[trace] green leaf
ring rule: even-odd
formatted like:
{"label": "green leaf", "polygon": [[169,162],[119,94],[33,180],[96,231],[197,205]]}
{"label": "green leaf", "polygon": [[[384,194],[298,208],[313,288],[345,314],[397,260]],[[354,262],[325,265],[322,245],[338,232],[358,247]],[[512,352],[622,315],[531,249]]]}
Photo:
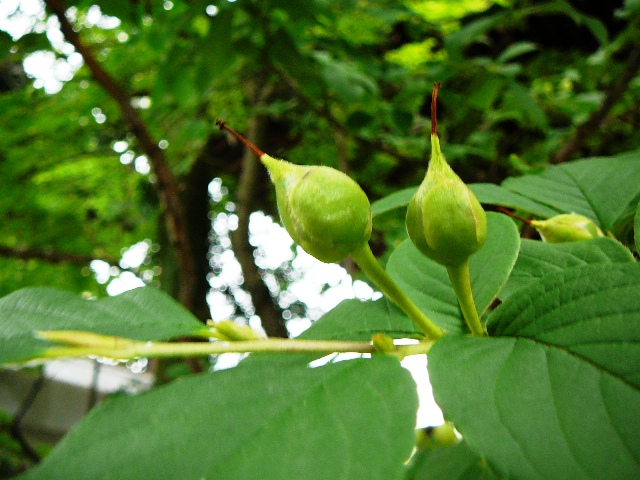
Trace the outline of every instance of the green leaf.
{"label": "green leaf", "polygon": [[590,158],[550,167],[538,175],[529,175],[507,179],[501,186],[564,213],[574,212],[588,217],[598,224],[603,230],[611,231],[616,221],[627,213],[631,204],[635,205],[640,195],[640,151],[612,157]]}
{"label": "green leaf", "polygon": [[504,97],[504,110],[513,110],[520,119],[521,123],[542,129],[547,127],[547,121],[545,112],[537,103],[530,90],[517,83],[512,83]]}
{"label": "green leaf", "polygon": [[[324,93],[325,87],[324,83],[319,80],[320,75],[318,64],[305,53],[301,51],[297,43],[285,29],[281,29],[273,37],[268,44],[269,54],[270,59],[275,63],[276,67],[297,80],[300,90],[306,95],[313,99],[318,98]],[[310,82],[306,80],[313,78],[318,80]]]}
{"label": "green leaf", "polygon": [[555,244],[545,242],[523,239],[521,245],[518,259],[505,286],[500,293],[500,297],[503,301],[519,289],[525,287],[551,273],[574,267],[590,264],[604,264],[634,262],[633,254],[621,244],[613,239],[605,238],[598,238],[590,240],[578,242]]}
{"label": "green leaf", "polygon": [[390,317],[385,300],[369,301],[364,302],[356,299],[349,299],[344,301],[323,316],[297,338],[303,339],[369,341],[374,333],[383,333],[394,338],[403,338],[412,337],[422,332],[406,317]]}
{"label": "green leaf", "polygon": [[461,336],[448,336],[436,342],[429,355],[429,372],[436,400],[447,418],[453,421],[471,446],[504,476],[510,478],[535,479],[557,478],[560,471],[563,478],[638,478],[640,474],[640,328],[640,266],[633,263],[577,267],[550,274],[509,298],[489,319],[488,329],[495,337],[482,338]]}
{"label": "green leaf", "polygon": [[[519,209],[532,213],[538,216],[546,218],[557,215],[564,212],[561,210],[555,209],[537,201],[514,192],[504,187],[488,183],[477,183],[468,185],[481,203],[486,204],[497,205]],[[411,187],[395,192],[372,203],[371,207],[373,217],[397,208],[406,207],[417,190],[418,187]]]}
{"label": "green leaf", "polygon": [[81,330],[107,335],[120,336],[138,340],[162,340],[194,334],[203,329],[203,324],[165,293],[151,287],[143,287],[126,292],[120,295],[95,301],[85,300],[74,294],[49,288],[28,288],[16,291],[0,300],[0,363],[17,362],[37,357],[54,344],[40,340],[34,336],[36,331],[53,330]]}
{"label": "green leaf", "polygon": [[[409,240],[405,240],[390,257],[387,266],[387,272],[416,304],[435,323],[449,333],[461,333],[467,330],[454,292],[449,280],[446,268],[421,254]],[[470,258],[471,283],[477,308],[480,315],[487,309],[505,283],[516,260],[520,242],[517,230],[513,222],[505,216],[489,212],[487,216],[488,222],[488,232],[486,244]]]}
{"label": "green leaf", "polygon": [[377,93],[377,86],[369,77],[361,72],[354,63],[343,62],[335,59],[325,52],[315,52],[314,57],[322,69],[322,75],[329,89],[333,91],[340,100],[348,104],[363,99],[366,94],[370,94]]}
{"label": "green leaf", "polygon": [[524,41],[522,42],[517,42],[513,44],[508,46],[499,56],[496,60],[499,63],[506,63],[513,59],[525,54],[538,50],[537,45],[531,42]]}
{"label": "green leaf", "polygon": [[584,24],[591,32],[598,41],[602,44],[607,43],[608,35],[606,27],[600,20],[595,17],[589,16],[582,13],[576,9],[568,2],[564,0],[554,0],[538,7],[534,6],[533,11],[537,10],[548,14],[553,13],[562,13],[572,18],[572,19],[576,24],[580,25]]}
{"label": "green leaf", "polygon": [[638,205],[635,217],[634,228],[635,243],[636,247],[636,251],[640,253],[640,203],[638,203]]}
{"label": "green leaf", "polygon": [[415,443],[414,431],[417,402],[416,388],[409,372],[402,368],[396,359],[381,355],[371,358],[336,363],[317,368],[263,364],[188,377],[138,396],[113,398],[102,403],[80,422],[42,463],[26,475],[25,479],[108,479],[172,478],[187,479],[215,478],[228,479],[352,479],[361,478],[385,480],[402,478],[403,462],[408,458]]}
{"label": "green leaf", "polygon": [[371,204],[372,215],[373,217],[400,207],[406,207],[409,203],[411,199],[415,194],[418,188],[419,187],[411,187],[397,191],[381,199],[376,201]]}
{"label": "green leaf", "polygon": [[425,449],[417,453],[412,460],[406,480],[488,480],[497,478],[478,454],[469,448],[465,441],[461,441],[453,446],[445,446]]}
{"label": "green leaf", "polygon": [[472,106],[482,111],[486,111],[492,108],[493,105],[504,86],[505,82],[503,78],[497,75],[479,75],[479,78],[475,81],[472,89],[466,97],[466,101]]}
{"label": "green leaf", "polygon": [[514,192],[502,186],[486,183],[478,183],[468,185],[481,203],[486,204],[496,205],[523,210],[544,218],[551,217],[562,213],[562,211],[552,208],[540,202]]}
{"label": "green leaf", "polygon": [[201,43],[201,59],[199,74],[207,77],[211,77],[215,78],[220,77],[223,72],[232,65],[235,58],[236,51],[233,47],[232,40],[234,11],[230,9],[224,9],[210,20],[210,28],[207,36]]}

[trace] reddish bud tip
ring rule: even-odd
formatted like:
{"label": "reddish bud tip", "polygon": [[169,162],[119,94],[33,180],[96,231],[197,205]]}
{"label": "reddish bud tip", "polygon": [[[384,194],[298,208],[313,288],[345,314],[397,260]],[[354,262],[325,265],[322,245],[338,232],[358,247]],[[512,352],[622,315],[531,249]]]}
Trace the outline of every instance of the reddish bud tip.
{"label": "reddish bud tip", "polygon": [[232,135],[245,145],[248,148],[260,159],[265,153],[258,148],[248,140],[240,134],[226,125],[226,122],[220,119],[216,119],[215,124],[220,127],[221,130],[229,132]]}
{"label": "reddish bud tip", "polygon": [[442,86],[442,82],[434,82],[434,86],[432,92],[431,116],[431,135],[437,135],[437,95],[439,90]]}

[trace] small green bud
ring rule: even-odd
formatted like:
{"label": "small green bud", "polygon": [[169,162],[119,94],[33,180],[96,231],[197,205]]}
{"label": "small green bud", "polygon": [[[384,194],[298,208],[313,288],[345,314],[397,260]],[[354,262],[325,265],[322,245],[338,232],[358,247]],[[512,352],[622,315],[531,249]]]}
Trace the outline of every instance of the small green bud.
{"label": "small green bud", "polygon": [[384,353],[388,353],[392,354],[397,352],[397,348],[394,343],[393,338],[387,335],[381,333],[377,333],[372,336],[372,342],[377,352]]}
{"label": "small green bud", "polygon": [[534,227],[540,235],[543,241],[550,243],[566,243],[592,239],[599,237],[604,237],[603,233],[593,221],[586,217],[575,213],[567,214],[562,214],[543,220],[532,220],[521,217],[504,208],[499,209],[506,214]]}
{"label": "small green bud", "polygon": [[460,437],[456,433],[455,429],[449,421],[444,424],[434,427],[431,433],[431,437],[436,444],[440,446],[449,446],[454,445],[460,441]]}
{"label": "small green bud", "polygon": [[371,235],[372,223],[370,203],[365,193],[357,183],[345,174],[335,169],[323,166],[300,166],[271,157],[258,149],[241,136],[229,128],[222,122],[217,123],[238,138],[257,155],[268,170],[276,189],[277,204],[281,220],[290,236],[309,254],[326,263],[338,262],[367,243]]}
{"label": "small green bud", "polygon": [[484,245],[487,233],[487,225],[486,214],[474,194],[450,167],[442,154],[437,133],[436,113],[435,109],[438,85],[433,89],[432,108],[432,131],[431,138],[432,150],[430,163],[424,179],[408,206],[406,220],[407,231],[412,242],[424,255],[445,266],[459,266],[466,262],[470,256]]}
{"label": "small green bud", "polygon": [[539,233],[543,240],[550,243],[562,243],[573,242],[592,239],[605,236],[600,229],[593,221],[584,216],[573,213],[557,215],[546,220],[533,220],[529,222]]}
{"label": "small green bud", "polygon": [[245,341],[261,339],[262,337],[249,326],[247,325],[242,325],[230,320],[227,320],[214,323],[212,323],[221,340],[236,341]]}

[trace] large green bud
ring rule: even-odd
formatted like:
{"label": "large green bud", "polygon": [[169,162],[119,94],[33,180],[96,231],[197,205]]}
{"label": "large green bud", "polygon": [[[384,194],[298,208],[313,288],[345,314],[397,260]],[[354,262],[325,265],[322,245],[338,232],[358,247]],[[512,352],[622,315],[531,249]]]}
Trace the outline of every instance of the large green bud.
{"label": "large green bud", "polygon": [[407,231],[412,242],[423,254],[437,262],[448,267],[460,266],[466,262],[470,256],[484,245],[487,233],[487,225],[486,214],[474,194],[450,167],[442,154],[437,133],[437,126],[435,118],[435,105],[438,87],[435,86],[432,102],[432,127],[431,142],[432,148],[430,164],[424,179],[408,206],[406,221]]}
{"label": "large green bud", "polygon": [[278,211],[283,224],[293,240],[297,243],[308,253],[321,261],[329,263],[342,261],[346,256],[367,243],[371,235],[372,221],[370,204],[366,195],[359,185],[345,174],[332,168],[321,166],[299,166],[263,154],[260,159],[268,170],[276,189]]}
{"label": "large green bud", "polygon": [[329,263],[342,261],[348,254],[361,249],[369,240],[372,227],[372,219],[370,203],[365,193],[357,183],[345,174],[332,168],[323,166],[299,166],[286,161],[273,158],[260,150],[219,120],[217,124],[235,136],[256,154],[267,169],[275,186],[278,210],[281,220],[292,239],[308,253],[319,260]]}

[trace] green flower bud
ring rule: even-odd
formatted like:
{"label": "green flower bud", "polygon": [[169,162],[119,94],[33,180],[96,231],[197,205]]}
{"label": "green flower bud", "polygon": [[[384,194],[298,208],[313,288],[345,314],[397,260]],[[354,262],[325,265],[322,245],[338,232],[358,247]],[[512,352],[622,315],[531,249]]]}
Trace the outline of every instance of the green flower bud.
{"label": "green flower bud", "polygon": [[325,166],[298,166],[285,161],[276,159],[264,154],[260,159],[269,172],[276,189],[277,203],[281,220],[292,239],[308,253],[321,261],[329,263],[341,261],[349,254],[367,243],[371,235],[372,223],[370,204],[366,195],[357,183],[340,171]]}
{"label": "green flower bud", "polygon": [[557,215],[546,220],[531,220],[530,223],[539,233],[543,240],[550,243],[562,243],[573,242],[592,239],[605,236],[600,229],[593,221],[584,216],[573,213]]}
{"label": "green flower bud", "polygon": [[220,321],[212,324],[218,337],[222,340],[231,341],[245,341],[261,339],[262,337],[248,325],[242,325],[230,320],[223,321]]}
{"label": "green flower bud", "polygon": [[435,426],[431,432],[431,436],[433,440],[437,445],[442,446],[449,446],[454,445],[460,441],[460,437],[456,433],[455,429],[449,421],[439,426]]}
{"label": "green flower bud", "polygon": [[377,352],[384,353],[393,353],[397,352],[397,348],[394,343],[393,338],[387,335],[381,333],[377,333],[372,336],[372,342]]}
{"label": "green flower bud", "polygon": [[218,121],[218,125],[230,132],[240,140],[257,155],[268,170],[275,186],[279,215],[289,235],[309,254],[326,263],[338,262],[367,243],[371,235],[372,221],[370,204],[366,195],[357,183],[345,174],[332,168],[321,166],[300,166],[268,156],[222,122]]}
{"label": "green flower bud", "polygon": [[432,147],[431,160],[425,178],[409,204],[406,217],[407,231],[412,242],[424,255],[445,266],[458,266],[464,264],[470,256],[482,247],[486,239],[487,229],[486,215],[479,202],[473,193],[451,168],[446,161],[441,151],[438,137],[435,110],[437,88],[435,86],[432,103],[432,128],[431,141]]}

